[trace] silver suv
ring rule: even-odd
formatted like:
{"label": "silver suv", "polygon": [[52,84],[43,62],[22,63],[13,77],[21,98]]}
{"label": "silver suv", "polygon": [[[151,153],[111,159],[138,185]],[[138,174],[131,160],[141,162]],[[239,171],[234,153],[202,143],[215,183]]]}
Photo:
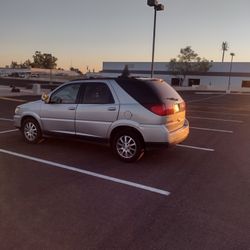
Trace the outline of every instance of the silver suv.
{"label": "silver suv", "polygon": [[76,137],[82,137],[86,139],[103,140],[110,144],[114,153],[122,160],[126,162],[132,162],[140,159],[143,154],[145,149],[154,144],[165,145],[177,144],[183,141],[189,135],[189,124],[185,117],[185,103],[178,93],[168,84],[164,81],[160,79],[138,78],[109,78],[77,80],[69,82],[58,87],[47,96],[43,95],[41,100],[24,104],[17,107],[15,111],[14,120],[15,127],[20,128],[25,141],[29,143],[38,143],[44,135],[70,135]]}

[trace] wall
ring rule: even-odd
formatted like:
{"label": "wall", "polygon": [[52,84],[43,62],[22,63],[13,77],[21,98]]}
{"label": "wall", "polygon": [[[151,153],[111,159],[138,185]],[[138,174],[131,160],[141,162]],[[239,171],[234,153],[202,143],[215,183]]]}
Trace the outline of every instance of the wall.
{"label": "wall", "polygon": [[[217,62],[213,62],[209,72],[203,74],[187,75],[183,86],[188,86],[188,79],[200,79],[200,86],[193,87],[199,89],[217,90],[224,91],[228,88],[230,66],[230,62],[223,63]],[[147,62],[103,62],[103,69],[101,72],[101,76],[106,76],[115,77],[121,75],[123,69],[127,64],[132,76],[139,76],[150,77],[151,63]],[[246,92],[250,92],[250,88],[241,88],[242,81],[250,81],[250,63],[246,62],[233,62],[232,66],[230,90],[235,91]],[[168,71],[168,62],[159,62],[154,64],[154,77],[161,78],[165,80],[169,83],[171,83],[171,79],[176,77]]]}

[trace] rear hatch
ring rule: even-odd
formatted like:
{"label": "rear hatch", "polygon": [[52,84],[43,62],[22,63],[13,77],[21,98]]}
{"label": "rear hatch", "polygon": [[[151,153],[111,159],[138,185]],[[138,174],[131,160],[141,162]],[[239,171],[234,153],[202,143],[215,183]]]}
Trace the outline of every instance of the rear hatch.
{"label": "rear hatch", "polygon": [[147,80],[153,90],[161,101],[161,103],[156,104],[152,104],[151,107],[149,105],[148,107],[153,113],[166,117],[165,124],[167,128],[169,131],[173,131],[178,129],[184,126],[185,119],[186,113],[186,108],[184,100],[181,97],[171,86],[164,81],[160,79],[150,79],[152,80]]}
{"label": "rear hatch", "polygon": [[121,87],[132,97],[139,103],[153,113],[159,116],[160,119],[158,120],[160,124],[165,124],[165,125],[169,131],[173,131],[183,127],[185,120],[185,103],[178,93],[167,83],[163,80],[159,79],[139,78],[119,78],[116,80],[120,87]]}

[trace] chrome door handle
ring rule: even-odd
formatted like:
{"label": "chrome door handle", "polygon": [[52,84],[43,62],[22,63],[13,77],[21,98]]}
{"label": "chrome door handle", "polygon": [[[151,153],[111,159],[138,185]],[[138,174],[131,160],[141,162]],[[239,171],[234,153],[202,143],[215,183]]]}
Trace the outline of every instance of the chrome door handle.
{"label": "chrome door handle", "polygon": [[109,106],[108,111],[115,111],[116,109],[116,107],[110,107]]}
{"label": "chrome door handle", "polygon": [[76,110],[76,107],[69,107],[68,110]]}

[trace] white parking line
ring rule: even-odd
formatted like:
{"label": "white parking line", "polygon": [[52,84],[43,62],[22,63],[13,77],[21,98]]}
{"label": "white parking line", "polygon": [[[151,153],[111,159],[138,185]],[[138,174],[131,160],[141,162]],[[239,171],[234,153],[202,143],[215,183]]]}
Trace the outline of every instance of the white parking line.
{"label": "white parking line", "polygon": [[219,94],[215,96],[212,96],[204,98],[193,100],[187,101],[187,103],[191,103],[198,102],[205,100],[212,99],[224,96],[227,94]]}
{"label": "white parking line", "polygon": [[12,121],[13,122],[15,120],[11,119],[5,118],[0,118],[0,121]]}
{"label": "white parking line", "polygon": [[244,122],[240,120],[236,120],[222,119],[216,118],[202,117],[188,116],[188,118],[195,119],[199,119],[212,120],[226,122],[233,122],[238,123],[242,123]]}
{"label": "white parking line", "polygon": [[207,131],[217,132],[228,133],[233,133],[233,131],[228,130],[214,129],[208,128],[194,127],[190,127],[190,129],[202,130]]}
{"label": "white parking line", "polygon": [[4,134],[13,132],[18,131],[18,129],[14,129],[12,130],[0,131],[0,134]]}
{"label": "white parking line", "polygon": [[181,147],[194,149],[206,151],[212,152],[216,151],[214,149],[199,147],[193,146],[181,144],[177,144],[176,146]]}
{"label": "white parking line", "polygon": [[82,169],[80,169],[66,165],[38,158],[29,156],[27,155],[21,154],[14,152],[2,149],[0,149],[0,153],[6,154],[10,155],[29,160],[60,168],[64,169],[94,177],[107,180],[113,182],[129,186],[147,191],[152,192],[166,196],[170,195],[170,192],[156,188],[151,187],[136,183],[112,177],[89,171]]}
{"label": "white parking line", "polygon": [[195,94],[200,95],[219,95],[222,93],[220,92],[195,92]]}
{"label": "white parking line", "polygon": [[237,113],[239,114],[233,113],[217,112],[211,111],[198,110],[192,109],[193,110],[189,109],[188,112],[203,113],[208,113],[222,115],[226,115],[239,116],[243,116],[250,117],[250,115],[248,114],[247,114]]}
{"label": "white parking line", "polygon": [[4,100],[18,102],[23,103],[24,102],[28,102],[26,100],[13,98],[11,97],[12,98],[8,97],[0,97],[0,100]]}

